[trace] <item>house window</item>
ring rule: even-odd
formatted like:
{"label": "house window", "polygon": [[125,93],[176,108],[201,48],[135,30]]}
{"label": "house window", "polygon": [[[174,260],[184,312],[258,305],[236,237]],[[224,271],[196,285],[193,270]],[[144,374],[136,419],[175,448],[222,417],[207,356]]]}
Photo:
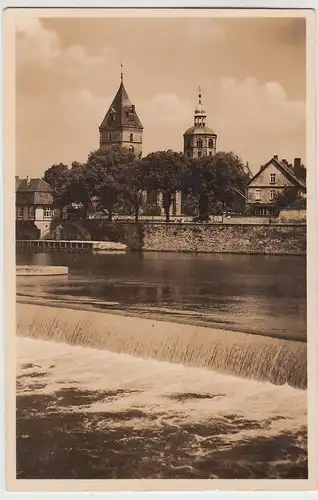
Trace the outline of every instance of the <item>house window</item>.
{"label": "house window", "polygon": [[209,139],[208,143],[208,147],[211,148],[213,148],[213,139]]}
{"label": "house window", "polygon": [[109,133],[108,138],[110,142],[112,139],[111,133]]}
{"label": "house window", "polygon": [[275,198],[275,190],[270,190],[270,201],[273,201]]}
{"label": "house window", "polygon": [[261,201],[261,191],[260,189],[256,189],[255,194],[255,201]]}
{"label": "house window", "polygon": [[203,146],[203,144],[202,139],[197,139],[196,143],[198,148],[202,148]]}
{"label": "house window", "polygon": [[43,215],[44,219],[51,219],[52,217],[52,211],[51,207],[44,207],[43,210]]}
{"label": "house window", "polygon": [[213,152],[212,154],[212,151],[209,151],[209,156],[212,156]]}
{"label": "house window", "polygon": [[18,220],[22,220],[23,218],[23,208],[19,206],[17,207],[16,208],[16,219]]}
{"label": "house window", "polygon": [[135,147],[131,146],[130,145],[129,150],[131,153],[134,153],[134,148]]}
{"label": "house window", "polygon": [[275,184],[276,182],[276,175],[277,174],[274,173],[270,174],[270,182],[271,184]]}
{"label": "house window", "polygon": [[35,208],[34,206],[30,206],[29,208],[28,215],[29,220],[34,220],[35,218]]}
{"label": "house window", "polygon": [[133,142],[134,138],[133,140],[133,135],[131,132],[130,137],[130,141]]}
{"label": "house window", "polygon": [[202,151],[198,151],[198,157],[201,157],[202,155]]}

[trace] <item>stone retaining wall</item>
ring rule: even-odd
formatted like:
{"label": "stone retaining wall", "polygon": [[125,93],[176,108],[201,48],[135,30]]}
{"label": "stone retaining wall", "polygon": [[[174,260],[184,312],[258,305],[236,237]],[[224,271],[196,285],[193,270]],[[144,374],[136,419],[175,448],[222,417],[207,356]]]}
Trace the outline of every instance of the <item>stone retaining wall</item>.
{"label": "stone retaining wall", "polygon": [[[76,221],[66,220],[57,222],[51,232],[51,238],[58,240],[106,241],[124,243],[130,250],[151,251],[171,251],[217,253],[245,253],[306,255],[306,224],[295,223],[261,224],[216,223],[212,224],[149,222],[110,222],[102,220],[80,220]],[[35,238],[30,234],[30,240]],[[60,231],[55,231],[57,227]]]}
{"label": "stone retaining wall", "polygon": [[188,224],[184,225],[172,224],[146,224],[143,229],[143,250],[164,251],[200,252],[223,253],[245,253],[268,254],[298,254],[302,255],[306,253],[306,225],[265,225],[209,224]]}

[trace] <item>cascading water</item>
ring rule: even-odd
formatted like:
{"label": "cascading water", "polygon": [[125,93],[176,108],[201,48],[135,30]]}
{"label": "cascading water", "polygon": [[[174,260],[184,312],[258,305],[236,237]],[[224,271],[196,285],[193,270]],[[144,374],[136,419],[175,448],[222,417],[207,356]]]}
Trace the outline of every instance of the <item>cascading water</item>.
{"label": "cascading water", "polygon": [[199,367],[203,367],[241,377],[270,382],[277,385],[285,384],[302,389],[307,388],[307,342],[279,339],[256,335],[197,326],[146,319],[94,311],[76,310],[64,307],[17,303],[17,334],[22,336],[108,350],[113,352],[130,354],[139,357],[150,358]]}

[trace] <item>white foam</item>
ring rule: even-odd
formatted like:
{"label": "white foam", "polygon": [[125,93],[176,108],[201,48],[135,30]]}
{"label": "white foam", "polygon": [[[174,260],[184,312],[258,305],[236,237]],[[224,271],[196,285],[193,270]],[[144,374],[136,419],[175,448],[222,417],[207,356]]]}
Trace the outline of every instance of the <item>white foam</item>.
{"label": "white foam", "polygon": [[[17,345],[18,351],[18,370],[21,375],[31,371],[48,373],[44,380],[47,386],[37,392],[52,392],[65,387],[72,387],[83,390],[114,390],[123,389],[140,391],[112,401],[93,403],[87,411],[117,411],[139,406],[148,413],[161,414],[163,419],[170,419],[170,426],[182,421],[196,422],[213,418],[221,418],[225,415],[236,415],[246,419],[259,421],[274,418],[269,429],[262,431],[263,435],[276,434],[281,430],[295,431],[306,424],[306,391],[298,390],[288,386],[276,386],[272,384],[243,379],[218,373],[213,371],[153,360],[145,360],[128,355],[52,342],[18,337]],[[187,399],[183,401],[171,399],[172,394],[189,393],[215,395],[210,399]],[[147,425],[140,418],[137,422],[131,420],[131,425]],[[21,367],[28,364],[37,365],[26,370]],[[243,436],[239,433],[230,439],[238,439]],[[260,431],[248,430],[249,435]]]}

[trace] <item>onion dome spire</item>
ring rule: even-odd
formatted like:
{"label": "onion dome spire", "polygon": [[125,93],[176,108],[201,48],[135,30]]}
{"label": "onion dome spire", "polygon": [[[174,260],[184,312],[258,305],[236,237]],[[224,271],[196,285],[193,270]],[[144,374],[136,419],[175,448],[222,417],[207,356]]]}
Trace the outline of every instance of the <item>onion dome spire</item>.
{"label": "onion dome spire", "polygon": [[199,87],[198,92],[198,104],[195,110],[194,115],[194,125],[197,126],[205,126],[206,122],[206,113],[203,106],[202,102],[202,98],[201,87]]}

